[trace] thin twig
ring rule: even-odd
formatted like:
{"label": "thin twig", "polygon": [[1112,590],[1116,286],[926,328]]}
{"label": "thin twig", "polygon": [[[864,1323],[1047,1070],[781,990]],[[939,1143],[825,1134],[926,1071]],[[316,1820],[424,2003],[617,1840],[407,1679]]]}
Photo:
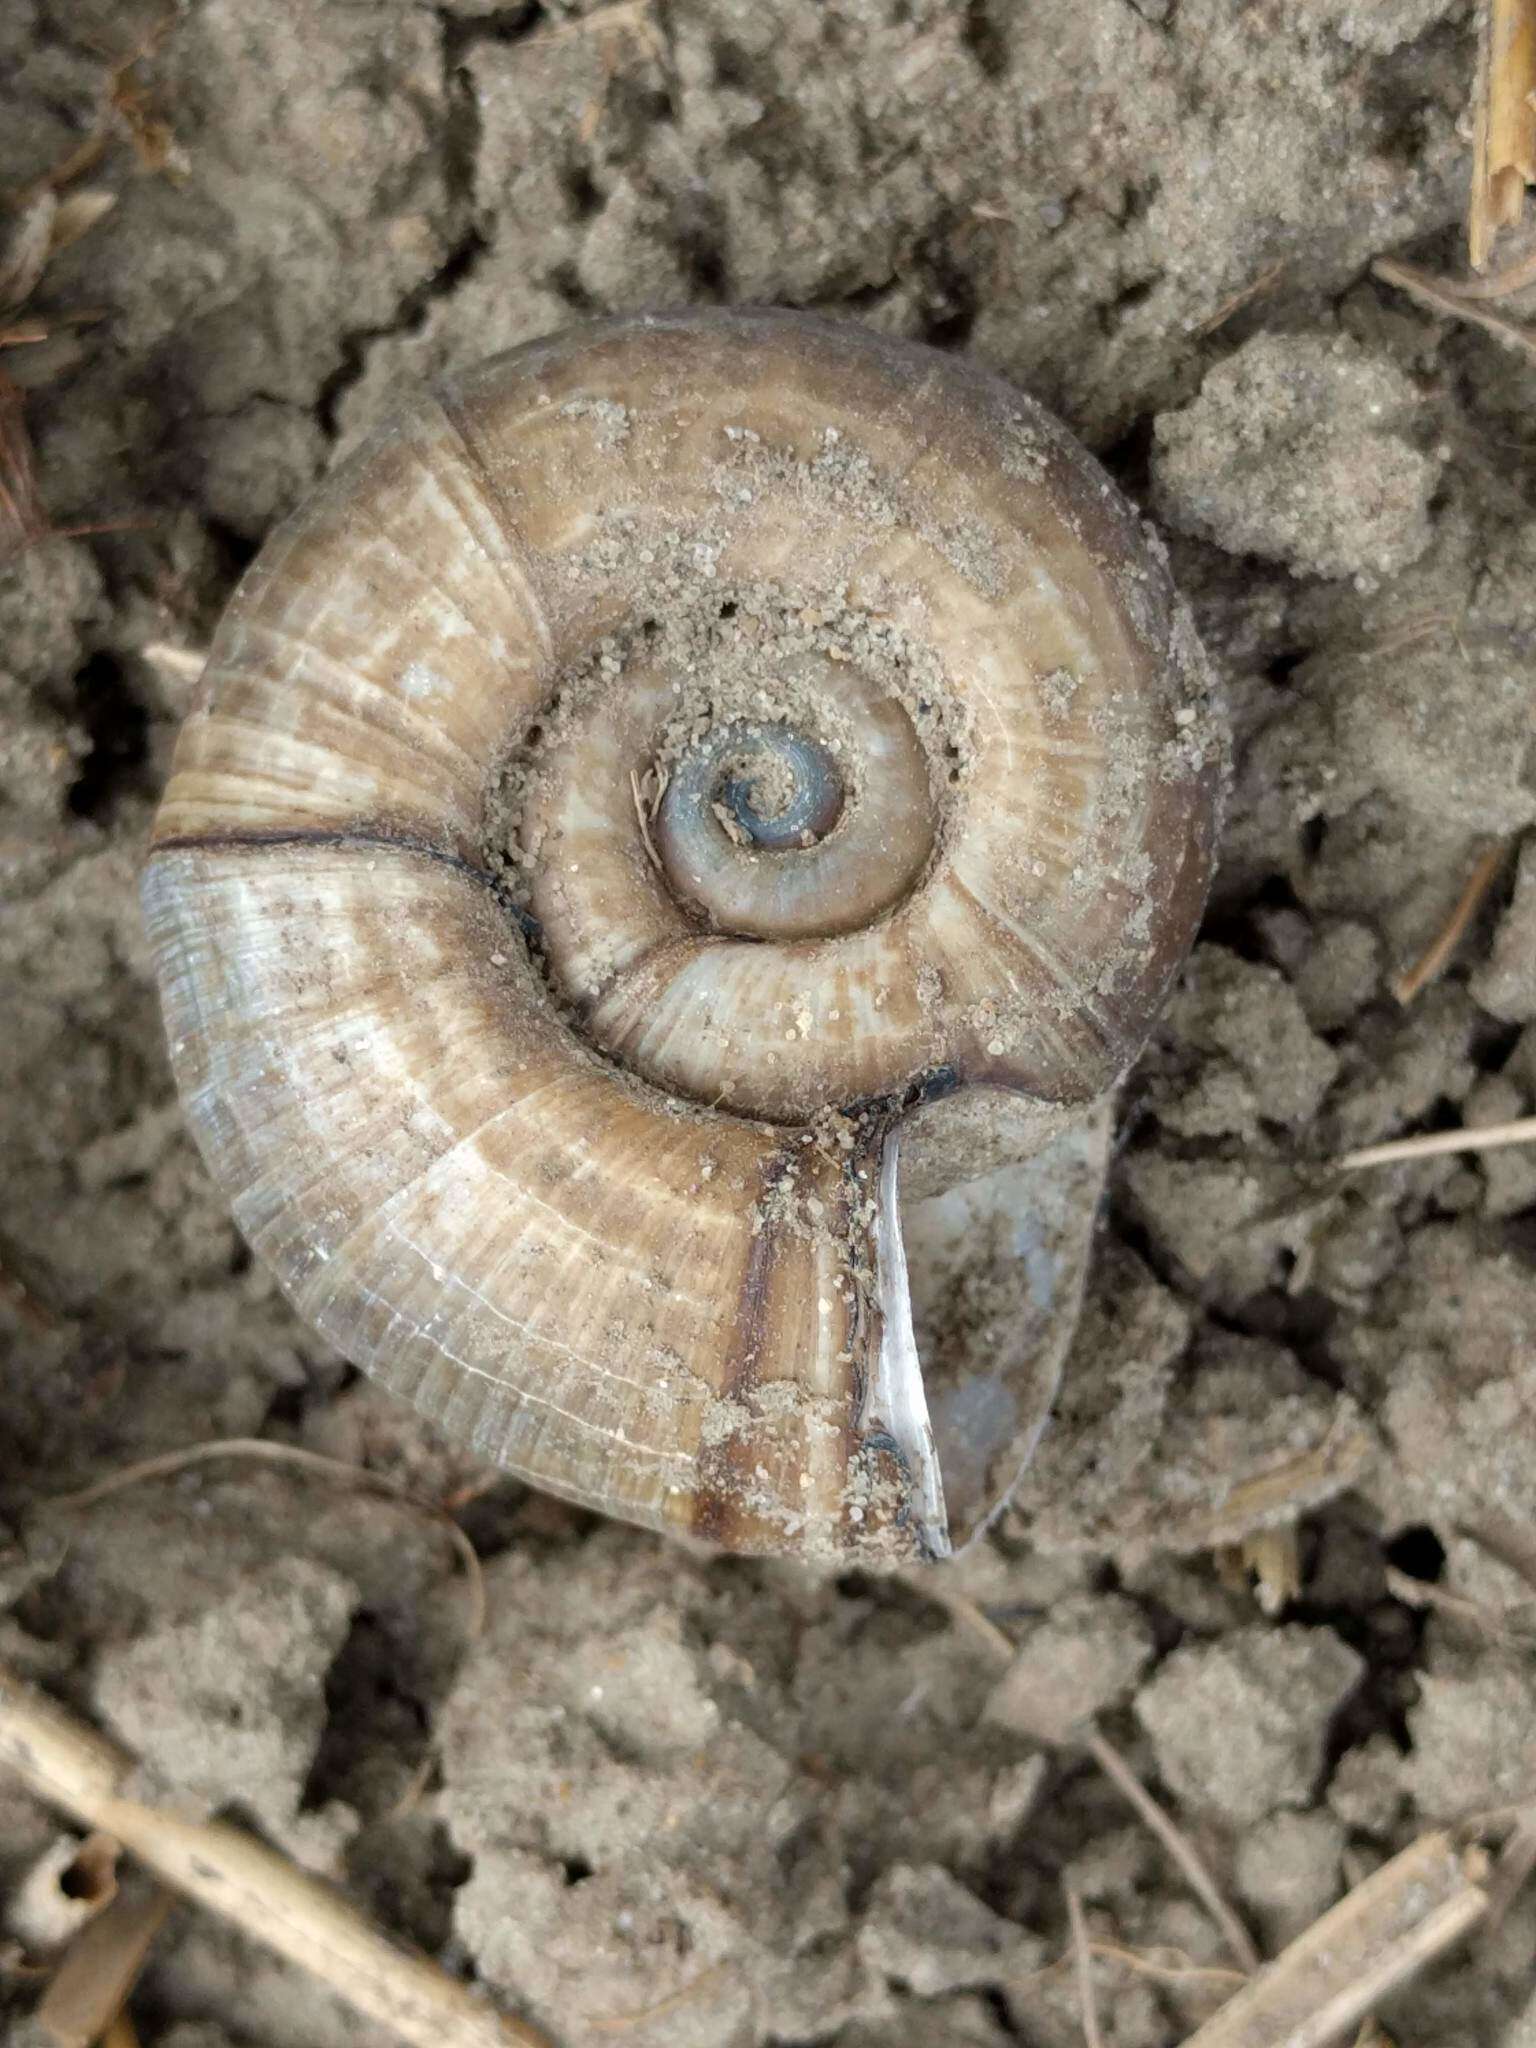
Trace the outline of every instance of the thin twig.
{"label": "thin twig", "polygon": [[1367,638],[1349,652],[1346,658],[1356,662],[1376,662],[1407,647],[1416,645],[1444,630],[1458,629],[1461,622],[1459,614],[1455,610],[1441,609],[1410,615],[1389,631]]}
{"label": "thin twig", "polygon": [[456,1514],[508,1483],[509,1475],[505,1470],[489,1468],[474,1478],[466,1481],[443,1496],[438,1505],[448,1514]]}
{"label": "thin twig", "polygon": [[1536,283],[1536,249],[1519,259],[1511,262],[1502,270],[1491,275],[1443,281],[1448,288],[1469,301],[1494,301],[1519,293]]}
{"label": "thin twig", "polygon": [[1365,1880],[1263,1969],[1184,2043],[1186,2048],[1324,2048],[1340,2040],[1383,2000],[1470,1931],[1487,1911],[1486,1857],[1479,1849],[1463,1850],[1444,1832],[1424,1836]]}
{"label": "thin twig", "polygon": [[8,1308],[37,1332],[52,1332],[61,1328],[61,1319],[48,1305],[43,1302],[15,1275],[0,1266],[0,1304]]}
{"label": "thin twig", "polygon": [[659,42],[659,35],[650,17],[652,0],[607,0],[607,4],[601,5],[573,19],[539,27],[533,39],[545,43],[576,36],[605,35],[615,30],[631,32],[647,48],[654,48]]}
{"label": "thin twig", "polygon": [[188,168],[185,151],[178,146],[170,122],[152,111],[151,95],[133,76],[136,67],[154,53],[163,37],[177,24],[179,10],[173,6],[152,25],[138,45],[114,65],[108,98],[110,110],[121,121],[141,166],[148,171],[164,171],[176,181],[185,175]]}
{"label": "thin twig", "polygon": [[413,1771],[404,1790],[385,1816],[392,1821],[403,1818],[416,1808],[427,1791],[437,1766],[437,1756],[430,1750]]}
{"label": "thin twig", "polygon": [[1523,1627],[1506,1621],[1500,1616],[1470,1599],[1436,1583],[1415,1578],[1395,1567],[1387,1566],[1384,1576],[1385,1589],[1389,1594],[1410,1607],[1442,1613],[1498,1643],[1515,1648],[1536,1649],[1536,1627]]}
{"label": "thin twig", "polygon": [[1239,311],[1268,290],[1279,280],[1286,268],[1285,259],[1276,259],[1259,272],[1248,284],[1238,289],[1221,302],[1212,313],[1192,329],[1194,336],[1204,336],[1216,331]]}
{"label": "thin twig", "polygon": [[126,1796],[123,1789],[138,1768],[134,1759],[0,1665],[0,1759],[35,1795],[114,1837],[164,1883],[232,1922],[250,1937],[320,1979],[367,2019],[389,2027],[413,2048],[551,2048],[546,2036],[524,2023],[499,2015],[429,1958],[395,1941],[334,1889],[299,1869],[254,1837],[227,1823],[193,1821]]}
{"label": "thin twig", "polygon": [[1475,1519],[1465,1520],[1459,1524],[1459,1531],[1529,1586],[1536,1590],[1536,1539],[1526,1522],[1517,1520],[1496,1510],[1484,1508]]}
{"label": "thin twig", "polygon": [[[1234,1988],[1248,1982],[1248,1973],[1233,1968],[1195,1965],[1181,1950],[1166,1948],[1138,1951],[1113,1942],[1089,1940],[1089,1950],[1093,1957],[1106,1960],[1163,1983],[1189,1986],[1204,1984],[1210,1987]],[[1049,1963],[1025,1974],[1000,1980],[1006,1987],[1025,1990],[1076,1966],[1075,1952],[1072,1946]]]}
{"label": "thin twig", "polygon": [[1185,1956],[1178,1964],[1161,1961],[1157,1952],[1140,1952],[1117,1944],[1100,1941],[1089,1943],[1094,1956],[1117,1962],[1135,1972],[1171,1984],[1219,1984],[1235,1987],[1247,1981],[1247,1974],[1239,1970],[1193,1964]]}
{"label": "thin twig", "polygon": [[1334,1162],[1336,1171],[1343,1172],[1448,1154],[1474,1153],[1536,1142],[1536,1116],[1483,1126],[1419,1134],[1353,1150]]}
{"label": "thin twig", "polygon": [[51,1497],[44,1505],[52,1511],[80,1512],[119,1492],[153,1480],[170,1477],[201,1464],[231,1458],[286,1465],[318,1477],[337,1481],[393,1499],[436,1522],[450,1538],[463,1570],[468,1597],[467,1629],[472,1638],[483,1633],[486,1616],[484,1573],[470,1538],[442,1507],[381,1474],[296,1446],[259,1439],[238,1438],[212,1441],[138,1461],[74,1493]]}
{"label": "thin twig", "polygon": [[25,394],[15,380],[0,370],[0,561],[26,552],[45,542],[148,527],[155,522],[144,516],[55,527],[43,503],[36,474],[35,457],[25,419]]}
{"label": "thin twig", "polygon": [[1482,1939],[1491,1935],[1503,1920],[1516,1896],[1536,1869],[1536,1813],[1528,1807],[1517,1821],[1515,1828],[1503,1847],[1488,1884],[1489,1908]]}
{"label": "thin twig", "polygon": [[25,396],[15,381],[0,371],[0,560],[14,553],[21,553],[54,531],[39,493],[32,447],[25,420]]}
{"label": "thin twig", "polygon": [[105,153],[119,124],[126,128],[130,143],[146,170],[166,169],[178,155],[168,124],[149,115],[146,93],[132,81],[132,73],[139,63],[149,57],[179,16],[174,8],[161,17],[130,50],[112,61],[100,110],[90,132],[62,158],[15,196],[23,202],[47,190],[60,190],[95,165]]}
{"label": "thin twig", "polygon": [[111,139],[110,119],[105,117],[77,144],[45,172],[14,195],[14,203],[23,203],[47,190],[59,190],[95,166],[105,154]]}
{"label": "thin twig", "polygon": [[591,2031],[620,2033],[645,2025],[684,2007],[723,1978],[731,1974],[733,1967],[727,1960],[706,1969],[679,1990],[643,2010],[602,2018],[587,2020],[586,2025]]}
{"label": "thin twig", "polygon": [[1416,963],[1392,982],[1392,991],[1399,1003],[1405,1005],[1444,971],[1504,862],[1508,849],[1507,842],[1500,841],[1486,849],[1475,865],[1443,928]]}
{"label": "thin twig", "polygon": [[632,768],[630,772],[630,780],[634,809],[644,850],[651,864],[658,872],[662,872],[662,864],[652,840],[650,829],[651,816],[655,814],[648,811],[645,793],[639,773]]}
{"label": "thin twig", "polygon": [[977,1604],[938,1575],[928,1576],[913,1573],[901,1575],[901,1582],[924,1601],[941,1607],[950,1618],[988,1649],[994,1660],[1004,1666],[1011,1665],[1018,1653],[1017,1647],[1002,1629],[989,1618]]}
{"label": "thin twig", "polygon": [[1063,1886],[1072,1941],[1080,2015],[1086,2048],[1104,2048],[1103,2037],[1099,2024],[1092,1971],[1092,1954],[1082,1902],[1076,1887],[1064,1877]]}
{"label": "thin twig", "polygon": [[1128,1763],[1100,1731],[1092,1730],[1083,1745],[1149,1829],[1158,1837],[1218,1926],[1231,1953],[1246,1971],[1260,1968],[1260,1956],[1241,1921],[1227,1903],[1195,1847],[1136,1777]]}
{"label": "thin twig", "polygon": [[1374,276],[1402,290],[1431,312],[1477,325],[1506,347],[1530,359],[1536,359],[1536,331],[1500,312],[1496,312],[1447,281],[1417,267],[1389,258],[1378,258],[1371,266]]}
{"label": "thin twig", "polygon": [[[1096,1728],[1084,1738],[1083,1747],[1167,1850],[1219,1928],[1231,1952],[1246,1972],[1259,1968],[1260,1959],[1250,1936],[1223,1896],[1196,1848],[1136,1777],[1129,1764]],[[995,1661],[1009,1666],[1018,1653],[1010,1639],[967,1597],[926,1575],[904,1574],[901,1582],[922,1598],[934,1602],[989,1649]]]}

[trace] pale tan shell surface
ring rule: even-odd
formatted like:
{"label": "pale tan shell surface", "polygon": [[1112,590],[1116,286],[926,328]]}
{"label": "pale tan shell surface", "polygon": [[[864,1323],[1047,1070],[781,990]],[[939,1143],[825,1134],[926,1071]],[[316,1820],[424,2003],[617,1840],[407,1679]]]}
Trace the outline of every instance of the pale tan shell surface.
{"label": "pale tan shell surface", "polygon": [[[890,1559],[944,1548],[947,1532],[920,1389],[906,1388],[877,1216],[896,1112],[923,1092],[978,1082],[1052,1105],[1093,1102],[1133,1056],[1194,930],[1207,880],[1224,756],[1200,658],[1158,555],[1097,467],[1027,399],[957,360],[806,315],[663,315],[594,327],[519,351],[430,396],[352,459],[272,538],[225,616],[159,817],[144,890],[178,1079],[197,1136],[242,1228],[303,1313],[347,1354],[510,1470],[584,1504],[750,1550]],[[1000,1470],[1027,1433],[1016,1421],[983,1462]]]}

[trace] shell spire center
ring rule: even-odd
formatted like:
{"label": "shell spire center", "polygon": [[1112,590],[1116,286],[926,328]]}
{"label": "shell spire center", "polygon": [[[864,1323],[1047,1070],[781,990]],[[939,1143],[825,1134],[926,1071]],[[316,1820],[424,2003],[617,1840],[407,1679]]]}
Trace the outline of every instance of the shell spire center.
{"label": "shell spire center", "polygon": [[688,751],[669,780],[662,810],[668,831],[706,843],[710,833],[722,833],[735,846],[778,855],[810,850],[835,830],[844,813],[847,789],[844,775],[829,747],[787,725],[733,723],[716,728]]}
{"label": "shell spire center", "polygon": [[728,727],[690,755],[668,791],[672,801],[699,801],[704,794],[718,825],[733,839],[773,853],[805,850],[825,839],[836,827],[844,811],[845,781],[829,748],[788,726]]}

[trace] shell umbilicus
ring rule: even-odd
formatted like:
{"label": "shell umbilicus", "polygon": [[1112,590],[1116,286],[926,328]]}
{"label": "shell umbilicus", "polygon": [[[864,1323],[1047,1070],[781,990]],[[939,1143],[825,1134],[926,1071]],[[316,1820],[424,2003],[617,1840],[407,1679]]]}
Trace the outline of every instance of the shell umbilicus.
{"label": "shell umbilicus", "polygon": [[[440,387],[351,458],[269,541],[222,622],[156,825],[144,892],[178,1082],[199,1144],[243,1231],[303,1315],[337,1347],[489,1458],[564,1498],[738,1549],[885,1563],[943,1552],[1005,1498],[1040,1420],[1012,1389],[954,1387],[936,1416],[914,1349],[895,1180],[919,1190],[969,1182],[1092,1127],[1191,942],[1207,884],[1225,757],[1202,658],[1157,549],[1091,457],[1000,379],[938,352],[809,315],[666,314],[600,324],[526,347]],[[1090,1218],[1097,1180],[1077,1159],[1074,1202]],[[965,1239],[964,1203],[928,1230]]]}

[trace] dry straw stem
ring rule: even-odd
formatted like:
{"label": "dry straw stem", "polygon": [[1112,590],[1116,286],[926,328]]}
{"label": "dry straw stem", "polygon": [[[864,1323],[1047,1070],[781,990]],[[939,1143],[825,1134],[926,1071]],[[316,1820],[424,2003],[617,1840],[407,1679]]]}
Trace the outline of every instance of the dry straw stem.
{"label": "dry straw stem", "polygon": [[[1082,1747],[1116,1787],[1152,1833],[1158,1838],[1218,1927],[1228,1947],[1246,1973],[1259,1968],[1260,1957],[1246,1929],[1226,1901],[1196,1848],[1137,1778],[1127,1761],[1099,1730],[1090,1728],[1082,1739]],[[929,1576],[906,1574],[900,1581],[916,1594],[942,1607],[958,1623],[989,1649],[995,1661],[1006,1668],[1018,1654],[1013,1642],[970,1599]]]}
{"label": "dry straw stem", "polygon": [[1487,1126],[1426,1133],[1388,1141],[1349,1152],[1335,1162],[1337,1172],[1345,1172],[1451,1154],[1474,1153],[1536,1142],[1536,1117],[1527,1117]]}
{"label": "dry straw stem", "polygon": [[55,2048],[88,2048],[102,2040],[117,2019],[172,1905],[172,1895],[160,1885],[142,1885],[120,1892],[75,1936],[52,1978],[37,2011],[37,2020]]}
{"label": "dry straw stem", "polygon": [[166,1884],[233,1923],[249,1936],[323,1981],[362,2016],[390,2029],[413,2048],[551,2048],[546,2035],[496,2013],[428,1958],[397,1943],[333,1889],[298,1869],[252,1836],[226,1823],[188,1821],[124,1795],[124,1787],[136,1770],[134,1760],[0,1665],[0,1759],[33,1793],[89,1826],[109,1833]]}
{"label": "dry straw stem", "polygon": [[1527,184],[1536,183],[1536,0],[1485,0],[1481,15],[1474,126],[1474,162],[1468,221],[1469,253],[1473,268],[1481,270],[1487,261],[1498,230],[1520,224]]}
{"label": "dry straw stem", "polygon": [[1536,1813],[1528,1810],[1518,1818],[1514,1831],[1505,1843],[1488,1886],[1489,1912],[1480,1937],[1485,1943],[1503,1920],[1518,1893],[1536,1870]]}
{"label": "dry straw stem", "polygon": [[1252,1979],[1185,2043],[1185,2048],[1324,2048],[1347,2037],[1381,2000],[1467,1934],[1488,1912],[1487,1857],[1481,1850],[1462,1847],[1446,1832],[1425,1835],[1363,1882]]}
{"label": "dry straw stem", "polygon": [[1063,1886],[1072,1940],[1076,1981],[1085,2048],[1104,2048],[1103,2035],[1099,2024],[1092,1969],[1093,1954],[1080,1895],[1072,1882],[1064,1880]]}
{"label": "dry straw stem", "polygon": [[1295,1522],[1286,1522],[1274,1526],[1255,1529],[1244,1536],[1234,1550],[1225,1554],[1234,1561],[1240,1584],[1251,1574],[1260,1611],[1273,1618],[1301,1593],[1301,1569],[1298,1536]]}

